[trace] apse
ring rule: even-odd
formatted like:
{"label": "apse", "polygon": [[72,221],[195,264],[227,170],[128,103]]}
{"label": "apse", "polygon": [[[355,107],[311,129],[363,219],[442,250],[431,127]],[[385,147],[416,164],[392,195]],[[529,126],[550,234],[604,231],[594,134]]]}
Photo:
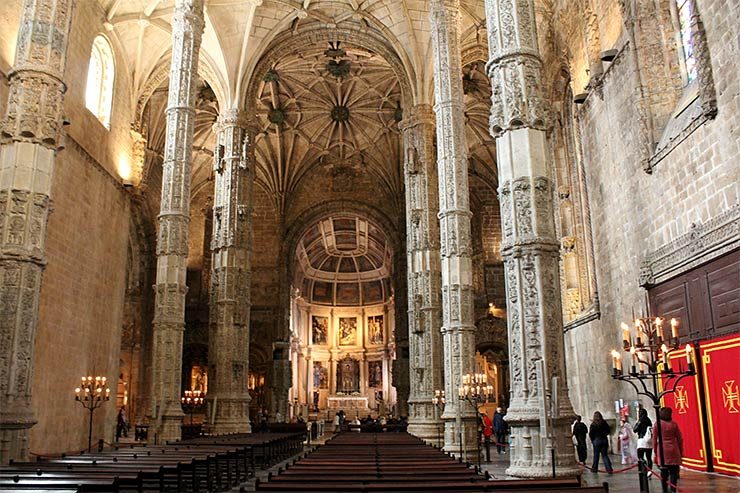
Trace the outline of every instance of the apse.
{"label": "apse", "polygon": [[351,417],[384,414],[392,411],[396,401],[396,392],[391,383],[392,362],[395,358],[394,312],[395,308],[391,284],[393,257],[386,233],[369,218],[349,213],[330,214],[305,228],[297,246],[294,259],[293,298],[291,308],[291,362],[293,366],[293,384],[290,391],[291,413],[295,416],[330,418],[340,409]]}

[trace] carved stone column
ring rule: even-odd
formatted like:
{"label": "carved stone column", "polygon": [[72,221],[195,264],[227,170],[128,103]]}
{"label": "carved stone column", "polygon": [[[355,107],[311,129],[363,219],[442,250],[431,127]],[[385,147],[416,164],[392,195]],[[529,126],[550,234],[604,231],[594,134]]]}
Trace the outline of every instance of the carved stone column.
{"label": "carved stone column", "polygon": [[63,97],[66,87],[63,80],[71,18],[74,0],[24,0],[13,70],[9,77],[10,88],[6,114],[0,126],[0,464],[12,459],[28,459],[28,431],[36,422],[32,409],[31,385],[42,273],[45,265],[45,244],[55,152],[61,146]]}
{"label": "carved stone column", "polygon": [[492,85],[491,133],[496,139],[503,230],[502,251],[505,263],[512,400],[506,418],[512,429],[512,447],[508,475],[523,477],[546,477],[552,474],[551,454],[554,448],[556,475],[573,476],[579,473],[575,463],[570,428],[574,414],[568,395],[565,368],[559,273],[559,244],[555,233],[553,208],[554,189],[545,130],[548,120],[548,112],[539,87],[542,64],[537,43],[533,0],[486,0],[486,6],[490,59],[487,69]]}
{"label": "carved stone column", "polygon": [[435,389],[443,389],[443,371],[441,325],[441,278],[439,254],[439,204],[434,141],[435,132],[433,111],[431,105],[419,105],[410,109],[406,118],[399,125],[404,137],[405,163],[407,243],[408,314],[410,361],[409,432],[425,440],[435,441],[438,435],[439,423],[432,400]]}
{"label": "carved stone column", "polygon": [[[476,414],[473,407],[456,399],[463,374],[475,373],[475,331],[473,305],[473,285],[472,250],[469,201],[467,150],[465,131],[460,43],[460,0],[431,0],[431,33],[434,59],[435,105],[437,136],[440,217],[442,292],[445,391],[448,398],[442,418],[445,422],[445,450],[457,452],[464,448],[470,458],[470,451],[476,450]],[[460,426],[462,426],[462,448],[460,442]]]}
{"label": "carved stone column", "polygon": [[169,83],[168,107],[166,111],[166,140],[164,156],[161,203],[157,244],[157,271],[155,289],[155,312],[153,324],[154,342],[153,347],[152,414],[156,422],[157,441],[180,439],[182,412],[180,402],[183,335],[185,323],[185,306],[191,176],[192,143],[195,112],[194,108],[199,48],[204,25],[203,12],[203,0],[177,0],[172,22],[172,58]]}
{"label": "carved stone column", "polygon": [[218,139],[214,160],[215,187],[213,212],[212,263],[210,297],[209,365],[211,370],[210,377],[209,399],[215,407],[215,416],[212,426],[215,434],[251,432],[248,409],[250,398],[247,389],[249,350],[251,209],[252,167],[250,157],[251,139],[244,116],[236,110],[228,110],[221,114],[217,123]]}

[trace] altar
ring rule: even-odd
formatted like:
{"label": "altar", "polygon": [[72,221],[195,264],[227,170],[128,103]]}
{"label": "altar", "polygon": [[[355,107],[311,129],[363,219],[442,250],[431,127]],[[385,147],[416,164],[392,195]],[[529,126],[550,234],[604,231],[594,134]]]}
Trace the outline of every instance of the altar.
{"label": "altar", "polygon": [[368,397],[363,396],[328,396],[328,409],[334,411],[344,410],[347,415],[349,411],[361,411],[364,413],[369,413]]}

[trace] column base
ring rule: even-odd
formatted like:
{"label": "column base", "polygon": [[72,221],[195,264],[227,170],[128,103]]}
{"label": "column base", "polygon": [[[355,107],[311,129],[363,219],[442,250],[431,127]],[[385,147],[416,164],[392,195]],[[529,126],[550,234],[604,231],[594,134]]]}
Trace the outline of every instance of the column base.
{"label": "column base", "polygon": [[[475,417],[465,417],[461,419],[462,429],[462,437],[458,428],[456,419],[445,419],[444,442],[443,450],[461,457],[468,462],[477,463],[476,454],[478,453],[477,436],[477,425]],[[462,447],[459,441],[462,439]]]}
{"label": "column base", "polygon": [[443,427],[441,422],[429,421],[418,421],[416,422],[410,422],[408,428],[408,433],[409,433],[431,444],[441,447],[444,443],[443,441],[444,437]]}
{"label": "column base", "polygon": [[210,432],[213,435],[220,435],[242,433],[251,433],[252,431],[250,422],[230,421],[222,421],[212,424]]}
{"label": "column base", "polygon": [[10,460],[17,461],[25,461],[29,460],[29,429],[37,423],[32,417],[26,417],[13,420],[7,419],[0,421],[0,464],[7,465]]}
{"label": "column base", "polygon": [[182,437],[182,419],[184,415],[180,414],[181,415],[166,415],[161,418],[161,423],[157,431],[156,438],[156,443],[161,444],[165,444],[169,442],[179,441]]}
{"label": "column base", "polygon": [[[505,474],[509,476],[527,479],[532,479],[553,478],[552,464],[528,464],[526,465],[512,465],[506,469]],[[577,466],[556,466],[555,471],[555,478],[570,478],[582,475],[582,470]]]}

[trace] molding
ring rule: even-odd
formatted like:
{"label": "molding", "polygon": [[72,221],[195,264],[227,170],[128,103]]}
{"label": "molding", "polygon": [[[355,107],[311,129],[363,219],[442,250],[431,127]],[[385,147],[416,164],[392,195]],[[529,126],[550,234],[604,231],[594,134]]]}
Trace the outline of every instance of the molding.
{"label": "molding", "polygon": [[698,225],[692,224],[690,231],[654,251],[647,254],[641,265],[640,272],[639,285],[647,289],[686,272],[698,266],[721,256],[740,247],[740,203],[736,203],[732,207],[706,222]]}
{"label": "molding", "polygon": [[594,302],[588,309],[583,312],[576,318],[564,325],[564,333],[566,333],[590,322],[596,320],[600,320],[601,316],[601,313],[598,301],[598,297],[595,297]]}
{"label": "molding", "polygon": [[[122,192],[127,193],[127,189],[123,186],[122,182],[109,170],[94,157],[76,140],[66,133],[66,142],[73,145],[67,147],[67,152],[70,152],[72,149],[82,157],[84,161],[92,165],[95,170],[97,171],[110,181]],[[66,159],[63,156],[62,159]]]}

